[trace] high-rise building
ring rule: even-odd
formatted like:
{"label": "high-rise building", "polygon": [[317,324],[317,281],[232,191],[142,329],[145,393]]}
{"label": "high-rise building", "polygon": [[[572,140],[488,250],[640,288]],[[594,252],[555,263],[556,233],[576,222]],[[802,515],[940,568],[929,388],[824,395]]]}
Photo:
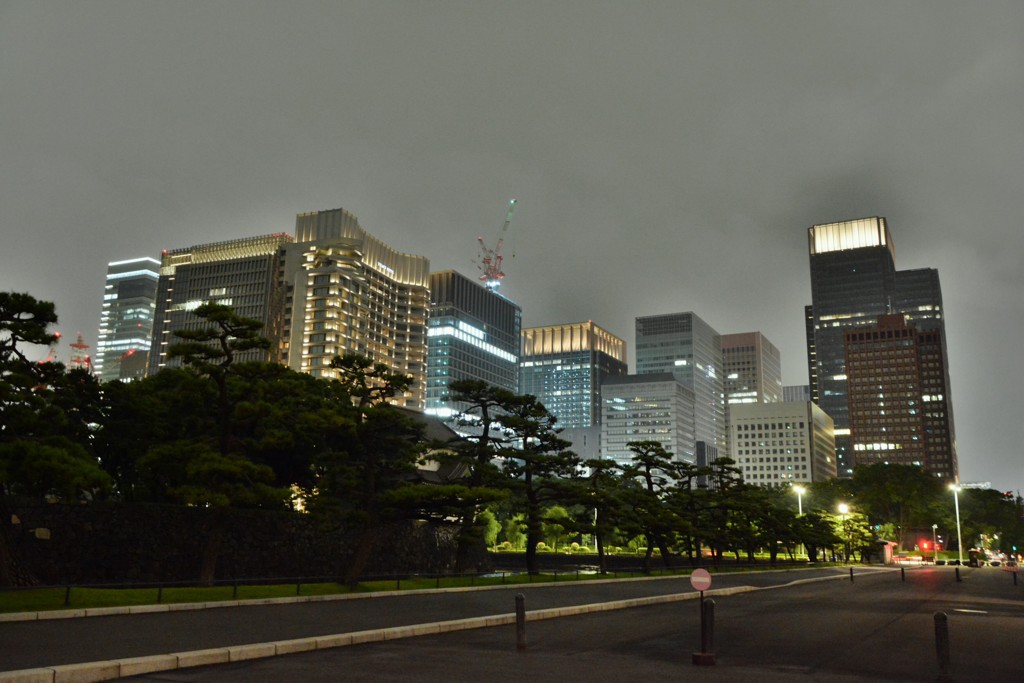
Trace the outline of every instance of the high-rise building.
{"label": "high-rise building", "polygon": [[742,333],[721,335],[721,345],[723,361],[724,389],[726,407],[732,404],[747,403],[774,403],[782,400],[782,387],[781,356],[779,350],[759,332]]}
{"label": "high-rise building", "polygon": [[870,464],[879,462],[916,465],[950,482],[958,481],[958,467],[942,332],[938,329],[922,330],[907,322],[908,315],[882,315],[876,325],[846,332],[844,336],[853,465]]}
{"label": "high-rise building", "polygon": [[499,293],[496,288],[489,288],[454,271],[444,271],[430,274],[430,316],[427,334],[426,413],[447,418],[465,408],[450,401],[449,383],[461,380],[481,380],[490,385],[518,393],[521,311],[519,306]]}
{"label": "high-rise building", "polygon": [[844,349],[844,333],[875,325],[879,317],[890,313],[906,313],[923,329],[943,329],[942,304],[937,272],[930,269],[896,272],[893,242],[885,219],[880,216],[812,226],[808,232],[812,303],[806,310],[809,373],[812,399],[834,419],[838,472],[840,477],[851,476],[854,462],[850,444],[850,425]]}
{"label": "high-rise building", "polygon": [[789,402],[738,404],[732,406],[730,428],[730,457],[740,469],[745,481],[762,486],[777,486],[824,481],[836,477],[835,450],[832,419],[812,401]]}
{"label": "high-rise building", "polygon": [[805,402],[811,400],[810,385],[785,385],[783,388],[783,402]]}
{"label": "high-rise building", "polygon": [[424,409],[426,390],[427,323],[429,311],[429,262],[427,258],[398,252],[361,228],[356,217],[343,208],[299,214],[296,219],[295,241],[285,249],[281,277],[287,288],[285,311],[287,341],[281,349],[290,367],[322,378],[334,378],[338,372],[329,365],[334,356],[356,353],[388,366],[393,371],[411,376],[414,382],[406,394],[392,400],[397,405],[418,410]]}
{"label": "high-rise building", "polygon": [[586,322],[526,328],[522,330],[522,356],[520,362],[520,393],[536,396],[558,420],[558,426],[568,429],[584,429],[599,426],[602,416],[600,386],[610,377],[624,375],[627,371],[626,342],[590,321]]}
{"label": "high-rise building", "polygon": [[650,373],[643,375],[620,375],[607,377],[601,384],[601,457],[614,460],[621,465],[631,464],[633,455],[627,444],[636,441],[658,441],[674,460],[697,464],[694,418],[695,393],[672,373]]}
{"label": "high-rise building", "polygon": [[637,375],[670,372],[694,393],[695,405],[694,425],[696,440],[705,442],[722,453],[726,452],[726,433],[724,399],[723,364],[720,334],[692,312],[641,317],[636,318],[636,349]]}
{"label": "high-rise building", "polygon": [[96,376],[102,382],[132,378],[131,371],[124,377],[121,371],[122,358],[148,353],[152,338],[160,262],[152,258],[145,257],[112,262],[108,264],[97,344],[97,350],[93,365]]}
{"label": "high-rise building", "polygon": [[174,331],[204,328],[207,324],[192,312],[204,303],[216,303],[231,306],[236,314],[262,322],[261,335],[271,340],[271,350],[254,349],[237,355],[236,361],[273,361],[278,359],[277,349],[281,341],[283,296],[283,289],[279,273],[284,246],[292,241],[291,236],[284,233],[267,235],[193,246],[164,252],[161,261],[148,374],[152,375],[167,366],[177,364],[176,360],[167,358],[169,347],[178,341],[174,336]]}

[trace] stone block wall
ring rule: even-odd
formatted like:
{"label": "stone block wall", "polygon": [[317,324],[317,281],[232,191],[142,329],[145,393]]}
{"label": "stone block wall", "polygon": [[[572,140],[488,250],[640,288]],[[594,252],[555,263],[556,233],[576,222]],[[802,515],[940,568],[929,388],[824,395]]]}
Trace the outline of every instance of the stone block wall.
{"label": "stone block wall", "polygon": [[[20,523],[10,527],[13,548],[24,565],[44,584],[147,583],[197,580],[212,513],[204,508],[106,502],[76,505],[17,500],[8,502]],[[325,526],[322,520],[301,513],[252,510],[227,510],[222,549],[217,564],[217,580],[328,576],[342,576],[355,550],[359,530]],[[446,572],[455,564],[457,528],[413,522],[395,522],[385,527],[376,542],[374,556],[365,573],[375,575]]]}

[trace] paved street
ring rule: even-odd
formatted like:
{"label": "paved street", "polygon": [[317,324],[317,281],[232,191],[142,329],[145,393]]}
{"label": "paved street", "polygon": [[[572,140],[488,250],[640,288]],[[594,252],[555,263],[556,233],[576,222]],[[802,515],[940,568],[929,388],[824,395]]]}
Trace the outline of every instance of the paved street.
{"label": "paved street", "polygon": [[[423,623],[514,612],[514,594],[525,593],[527,610],[533,610],[693,591],[686,576],[651,580],[509,587],[505,589],[356,598],[336,601],[236,607],[162,613],[21,622],[0,622],[0,671],[159,654],[359,631],[368,629]],[[714,588],[745,585],[766,586],[845,572],[841,569],[806,570],[715,575]]]}
{"label": "paved street", "polygon": [[[770,586],[839,574],[842,579],[716,598],[716,667],[693,668],[689,657],[699,646],[698,602],[690,601],[528,622],[529,651],[517,654],[513,627],[505,626],[361,645],[208,667],[197,667],[122,679],[136,681],[474,681],[551,680],[588,682],[666,675],[676,669],[687,680],[936,680],[936,665],[933,612],[948,613],[955,681],[1024,679],[1024,585],[1014,586],[1010,574],[991,568],[962,570],[963,582],[957,584],[952,567],[909,569],[903,582],[898,571],[857,568],[856,580],[850,583],[846,569],[715,576],[713,589],[745,585]],[[332,602],[226,608],[183,612],[12,623],[0,623],[0,671],[239,645],[512,612],[516,592],[524,592],[528,610],[691,592],[686,577],[632,582],[526,587],[467,592],[364,598]]]}
{"label": "paved street", "polygon": [[514,629],[508,626],[335,649],[247,662],[161,673],[123,680],[140,682],[345,681],[558,681],[562,683],[667,679],[702,681],[935,681],[937,674],[933,612],[946,611],[949,619],[953,681],[1016,681],[1024,679],[1024,586],[1013,586],[1010,575],[995,569],[963,569],[963,582],[956,584],[952,568],[924,568],[908,571],[905,584],[897,572],[858,576],[856,581],[832,581],[717,598],[715,649],[718,662],[714,667],[693,667],[689,658],[700,644],[696,602],[685,602],[528,623],[528,652],[516,653]]}

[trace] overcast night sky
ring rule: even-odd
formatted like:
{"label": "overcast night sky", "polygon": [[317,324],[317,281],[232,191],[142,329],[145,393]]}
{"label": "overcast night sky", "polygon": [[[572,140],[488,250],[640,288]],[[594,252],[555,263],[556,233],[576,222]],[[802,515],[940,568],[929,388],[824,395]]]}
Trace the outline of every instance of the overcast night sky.
{"label": "overcast night sky", "polygon": [[962,481],[989,481],[1000,490],[1024,489],[1021,341],[1024,337],[1024,230],[1024,2],[863,1],[481,2],[0,2],[0,291],[23,291],[56,303],[62,334],[95,344],[107,263],[196,244],[292,230],[298,212],[345,207],[372,234],[399,250],[429,257],[433,271],[451,268],[476,276],[477,235],[494,244],[510,197],[520,200],[506,241],[504,293],[522,305],[526,326],[593,319],[633,347],[635,316],[692,310],[722,333],[760,330],[782,350],[785,384],[807,384],[803,308],[810,300],[806,229],[813,224],[877,215],[888,218],[899,269],[935,267],[941,276]]}

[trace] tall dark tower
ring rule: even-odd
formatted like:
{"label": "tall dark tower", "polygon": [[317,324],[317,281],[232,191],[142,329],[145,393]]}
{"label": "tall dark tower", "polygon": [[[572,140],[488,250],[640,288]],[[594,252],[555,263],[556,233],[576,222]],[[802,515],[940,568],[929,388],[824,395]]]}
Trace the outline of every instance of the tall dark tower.
{"label": "tall dark tower", "polygon": [[813,226],[808,230],[812,305],[806,309],[809,376],[812,399],[834,419],[838,477],[851,476],[854,464],[844,343],[845,334],[874,327],[880,317],[889,314],[904,314],[919,330],[936,330],[941,344],[944,337],[944,321],[938,273],[933,269],[899,271],[895,269],[894,247],[885,217],[872,217]]}

